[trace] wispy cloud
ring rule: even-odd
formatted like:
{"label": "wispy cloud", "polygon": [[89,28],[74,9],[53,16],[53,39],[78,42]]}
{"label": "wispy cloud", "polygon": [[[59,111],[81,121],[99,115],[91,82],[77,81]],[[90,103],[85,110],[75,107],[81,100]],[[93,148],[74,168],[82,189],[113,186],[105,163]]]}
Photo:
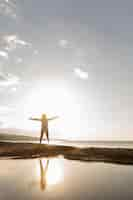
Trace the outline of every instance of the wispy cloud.
{"label": "wispy cloud", "polygon": [[16,19],[16,4],[11,0],[0,0],[0,15],[4,16],[8,16],[14,19]]}
{"label": "wispy cloud", "polygon": [[[0,34],[0,59],[1,57],[6,60],[11,56],[13,55],[11,53],[17,50],[19,50],[23,48],[27,48],[31,51],[33,51],[34,55],[37,55],[39,53],[38,50],[34,50],[31,43],[26,41],[22,39],[16,34],[8,34],[6,35]],[[23,62],[23,58],[20,54],[19,58],[17,55],[14,58],[15,64],[19,64]]]}
{"label": "wispy cloud", "polygon": [[10,73],[6,74],[0,73],[0,87],[4,87],[18,85],[20,81],[20,79],[16,76],[12,74],[8,74]]}
{"label": "wispy cloud", "polygon": [[84,71],[79,67],[75,68],[74,69],[74,73],[77,77],[81,79],[86,80],[88,79],[88,72]]}
{"label": "wispy cloud", "polygon": [[5,46],[5,48],[7,51],[11,51],[17,48],[18,47],[31,47],[31,44],[21,39],[16,35],[6,35],[8,36],[4,36],[3,38]]}
{"label": "wispy cloud", "polygon": [[8,59],[8,53],[4,51],[0,50],[0,57],[3,57],[4,59]]}

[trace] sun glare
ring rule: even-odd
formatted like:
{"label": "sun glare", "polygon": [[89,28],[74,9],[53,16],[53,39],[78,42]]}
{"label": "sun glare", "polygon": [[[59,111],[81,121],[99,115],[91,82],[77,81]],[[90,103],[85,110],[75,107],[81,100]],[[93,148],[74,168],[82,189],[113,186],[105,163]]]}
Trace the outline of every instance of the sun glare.
{"label": "sun glare", "polygon": [[47,174],[46,173],[47,184],[50,185],[58,184],[63,178],[63,173],[62,169],[63,170],[60,162],[58,161],[60,160],[51,160],[49,164]]}
{"label": "sun glare", "polygon": [[[68,131],[68,127],[70,128],[69,130],[73,131],[73,119],[76,123],[78,121],[79,123],[80,110],[79,105],[76,104],[75,101],[74,97],[67,89],[60,86],[61,87],[54,87],[44,88],[40,87],[36,88],[32,91],[31,92],[24,103],[24,111],[25,119],[27,119],[27,117],[39,117],[42,113],[46,113],[49,117],[55,116],[59,116],[59,119],[57,119],[55,124],[54,122],[50,123],[51,125],[54,124],[54,128],[57,127],[62,131],[59,132],[63,132],[62,130]],[[31,122],[27,120],[27,122],[25,122],[24,127],[28,127],[33,130],[40,127],[40,123],[35,122]],[[67,133],[63,133],[62,137],[63,136],[68,137]]]}
{"label": "sun glare", "polygon": [[69,96],[67,92],[61,88],[44,88],[46,89],[40,88],[36,88],[38,89],[33,90],[29,96],[25,105],[25,107],[26,115],[28,111],[28,114],[33,115],[41,115],[44,111],[49,117],[49,115],[60,114],[62,110],[67,103]]}
{"label": "sun glare", "polygon": [[[54,185],[60,183],[63,179],[63,166],[61,160],[57,159],[52,159],[48,161],[47,159],[42,159],[41,162],[41,171],[40,168],[38,161],[36,167],[36,172],[37,178],[38,178],[44,181],[45,183],[46,181],[46,185]],[[47,164],[49,165],[46,165]]]}

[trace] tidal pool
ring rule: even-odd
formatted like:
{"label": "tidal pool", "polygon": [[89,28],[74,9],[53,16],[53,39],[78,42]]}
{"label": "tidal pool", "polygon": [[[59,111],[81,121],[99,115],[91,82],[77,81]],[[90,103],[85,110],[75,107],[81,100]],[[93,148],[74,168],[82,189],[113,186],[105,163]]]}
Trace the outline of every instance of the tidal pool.
{"label": "tidal pool", "polygon": [[133,199],[133,166],[123,165],[107,164],[103,163],[89,162],[69,161],[62,158],[52,158],[50,159],[44,158],[40,159],[14,160],[0,160],[0,199],[3,200],[15,199],[16,200],[30,200],[59,199],[63,199],[67,200],[72,199],[88,199],[95,200],[104,199],[113,200],[124,199],[122,200],[129,199],[127,200]]}

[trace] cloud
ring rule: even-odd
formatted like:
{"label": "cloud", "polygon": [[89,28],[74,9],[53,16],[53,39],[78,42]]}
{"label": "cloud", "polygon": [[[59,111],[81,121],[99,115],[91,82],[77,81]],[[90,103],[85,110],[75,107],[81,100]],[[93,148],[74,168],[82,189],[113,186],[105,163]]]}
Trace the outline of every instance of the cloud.
{"label": "cloud", "polygon": [[67,48],[69,44],[68,40],[63,39],[58,41],[58,45],[62,48]]}
{"label": "cloud", "polygon": [[5,87],[17,85],[19,84],[20,80],[18,77],[12,74],[8,74],[10,73],[6,74],[0,73],[0,87]]}
{"label": "cloud", "polygon": [[15,37],[14,42],[16,45],[25,46],[29,46],[30,48],[31,44],[23,40],[18,39],[16,35],[16,39]]}
{"label": "cloud", "polygon": [[8,53],[4,51],[0,50],[0,57],[3,57],[4,59],[8,59]]}
{"label": "cloud", "polygon": [[16,35],[6,35],[8,36],[4,36],[3,38],[5,46],[5,48],[7,51],[11,51],[17,48],[18,47],[31,47],[31,44],[21,39]]}
{"label": "cloud", "polygon": [[78,67],[74,69],[74,72],[77,77],[81,79],[86,80],[88,79],[88,72],[82,70],[82,69]]}
{"label": "cloud", "polygon": [[10,18],[16,19],[16,4],[11,0],[0,0],[0,15],[5,16],[12,17]]}

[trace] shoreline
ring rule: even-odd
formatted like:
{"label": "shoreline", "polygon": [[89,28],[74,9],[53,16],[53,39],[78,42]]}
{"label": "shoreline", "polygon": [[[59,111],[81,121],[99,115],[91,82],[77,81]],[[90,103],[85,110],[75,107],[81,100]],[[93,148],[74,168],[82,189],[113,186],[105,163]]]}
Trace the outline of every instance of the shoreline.
{"label": "shoreline", "polygon": [[11,159],[29,159],[45,157],[53,157],[62,156],[66,159],[71,160],[83,161],[90,162],[102,162],[120,164],[124,164],[133,165],[133,149],[127,148],[115,148],[107,147],[109,148],[101,147],[78,147],[63,145],[44,144],[28,143],[24,143],[0,142],[0,159],[6,158]]}

